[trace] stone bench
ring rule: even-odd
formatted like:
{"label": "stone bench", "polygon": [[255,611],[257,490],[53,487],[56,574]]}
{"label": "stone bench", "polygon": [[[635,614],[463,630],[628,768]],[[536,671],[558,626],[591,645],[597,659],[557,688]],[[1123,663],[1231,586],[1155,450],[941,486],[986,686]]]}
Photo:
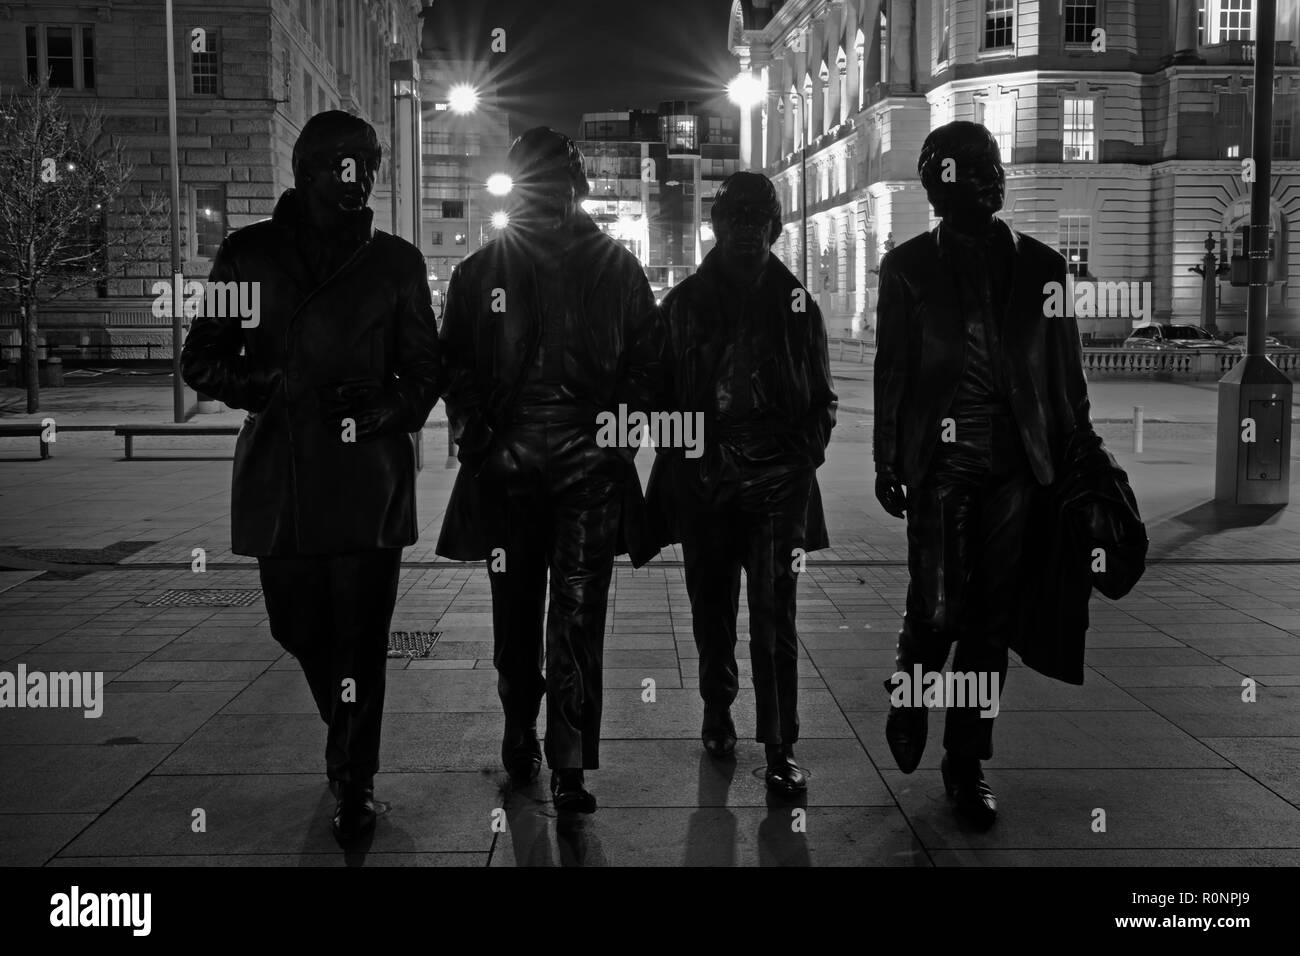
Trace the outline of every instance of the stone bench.
{"label": "stone bench", "polygon": [[242,426],[235,424],[207,424],[187,423],[178,423],[119,425],[114,428],[115,435],[125,439],[125,457],[129,460],[133,458],[133,439],[142,436],[180,436],[184,437],[203,436],[237,436]]}
{"label": "stone bench", "polygon": [[39,439],[41,459],[46,459],[50,457],[50,443],[43,438],[47,427],[40,422],[14,422],[10,423],[0,423],[0,437],[35,437]]}

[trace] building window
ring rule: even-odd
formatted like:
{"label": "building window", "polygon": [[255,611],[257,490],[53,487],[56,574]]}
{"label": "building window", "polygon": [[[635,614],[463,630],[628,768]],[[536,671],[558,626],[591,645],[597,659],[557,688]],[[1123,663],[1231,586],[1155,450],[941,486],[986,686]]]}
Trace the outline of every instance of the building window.
{"label": "building window", "polygon": [[435,246],[441,246],[443,243],[443,232],[439,231],[431,233],[431,243]]}
{"label": "building window", "polygon": [[1236,159],[1241,157],[1243,146],[1250,142],[1250,126],[1248,106],[1248,94],[1225,92],[1218,95],[1218,113],[1216,122],[1219,138],[1219,158]]}
{"label": "building window", "polygon": [[1011,96],[1000,96],[977,101],[977,121],[985,126],[997,141],[1002,162],[1007,163],[1013,162],[1013,153],[1015,142],[1015,117],[1016,99]]}
{"label": "building window", "polygon": [[463,200],[445,200],[441,202],[442,208],[442,218],[447,219],[461,219],[465,218],[465,204]]}
{"label": "building window", "polygon": [[889,60],[888,45],[889,35],[888,18],[882,9],[879,20],[879,53],[880,69],[879,82],[887,83],[889,79]]}
{"label": "building window", "polygon": [[1095,114],[1095,103],[1092,98],[1080,97],[1065,97],[1062,102],[1063,120],[1063,149],[1062,160],[1068,162],[1093,162],[1097,161]]}
{"label": "building window", "polygon": [[949,59],[950,51],[951,0],[935,0],[935,19],[940,31],[940,36],[936,58],[936,63],[944,63]]}
{"label": "building window", "polygon": [[32,25],[25,28],[25,50],[27,75],[29,83],[45,85],[54,88],[79,89],[95,89],[94,47],[93,28],[86,26],[54,26]]}
{"label": "building window", "polygon": [[1014,0],[985,0],[985,8],[983,38],[983,49],[990,50],[1012,47],[1013,43]]}
{"label": "building window", "polygon": [[1274,106],[1272,147],[1272,157],[1276,159],[1290,159],[1292,154],[1294,105],[1296,94],[1287,94],[1275,93]]}
{"label": "building window", "polygon": [[1064,0],[1064,21],[1065,43],[1070,44],[1091,44],[1093,31],[1097,26],[1097,0]]}
{"label": "building window", "polygon": [[1249,41],[1254,39],[1253,8],[1253,0],[1217,0],[1217,32],[1213,42],[1220,43],[1235,41]]}
{"label": "building window", "polygon": [[866,78],[868,66],[865,55],[865,37],[863,31],[859,29],[856,34],[855,43],[858,65],[858,103],[860,108],[865,107],[866,103]]}
{"label": "building window", "polygon": [[1068,271],[1077,277],[1088,277],[1089,248],[1091,224],[1091,217],[1084,215],[1064,215],[1059,218],[1060,253],[1066,258]]}
{"label": "building window", "polygon": [[1197,11],[1198,45],[1215,45],[1232,41],[1253,41],[1255,37],[1255,19],[1253,15],[1253,0],[1198,0]]}
{"label": "building window", "polygon": [[303,118],[304,124],[313,114],[313,103],[312,103],[314,87],[310,73],[304,69],[303,76]]}
{"label": "building window", "polygon": [[213,258],[226,234],[225,197],[223,188],[219,186],[206,186],[193,188],[192,220],[194,224],[195,256],[205,258]]}
{"label": "building window", "polygon": [[660,124],[661,132],[669,146],[684,149],[694,150],[697,145],[697,121],[695,116],[674,116],[661,119]]}
{"label": "building window", "polygon": [[220,47],[218,30],[213,29],[205,31],[204,52],[195,52],[190,47],[190,63],[191,93],[197,95],[220,95],[220,62],[219,53]]}

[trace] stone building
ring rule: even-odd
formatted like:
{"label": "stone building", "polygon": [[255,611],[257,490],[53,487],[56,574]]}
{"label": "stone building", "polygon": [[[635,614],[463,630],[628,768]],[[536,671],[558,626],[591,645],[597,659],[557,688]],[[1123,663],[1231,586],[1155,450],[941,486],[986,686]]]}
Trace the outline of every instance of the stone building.
{"label": "stone building", "polygon": [[[389,229],[389,61],[417,56],[420,0],[223,0],[222,4],[176,1],[174,42],[178,117],[182,267],[186,278],[205,278],[220,240],[232,230],[269,216],[280,193],[292,184],[291,147],[308,116],[333,107],[359,115],[377,127],[386,156],[372,202],[378,228]],[[160,0],[116,0],[94,3],[71,0],[0,2],[0,49],[23,52],[21,57],[0,56],[0,88],[20,87],[30,77],[48,77],[70,111],[93,105],[103,112],[105,131],[123,139],[134,167],[132,192],[169,194],[170,181],[164,5]],[[165,253],[161,261],[140,263],[78,299],[61,300],[43,307],[42,328],[49,344],[84,346],[87,358],[170,357],[170,319],[153,317],[151,285],[171,272]],[[0,329],[16,334],[13,309],[0,314]],[[193,30],[204,30],[203,52],[194,52]]]}
{"label": "stone building", "polygon": [[[1250,155],[1256,0],[736,0],[732,6],[728,42],[743,72],[752,72],[768,95],[765,103],[741,112],[742,163],[764,169],[779,185],[789,221],[777,251],[794,268],[799,261],[801,186],[807,190],[809,278],[838,334],[869,333],[874,319],[874,271],[890,238],[900,243],[934,224],[914,167],[927,131],[955,119],[983,122],[998,139],[1007,172],[1006,221],[1064,252],[1080,280],[1150,284],[1150,320],[1200,321],[1201,278],[1189,270],[1200,263],[1207,233],[1216,238],[1217,253],[1240,257],[1250,202],[1242,161]],[[1273,130],[1272,249],[1276,281],[1270,292],[1270,331],[1300,337],[1300,99],[1300,3],[1278,2]],[[1244,332],[1246,289],[1219,282],[1219,329]],[[1084,338],[1122,339],[1140,317],[1126,314],[1081,318]],[[807,180],[800,183],[800,150],[807,146]]]}

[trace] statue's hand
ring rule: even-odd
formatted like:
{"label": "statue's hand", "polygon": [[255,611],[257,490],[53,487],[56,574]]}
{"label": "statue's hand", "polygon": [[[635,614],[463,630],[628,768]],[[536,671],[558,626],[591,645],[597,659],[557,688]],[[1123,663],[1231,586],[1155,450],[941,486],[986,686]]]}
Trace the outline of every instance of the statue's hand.
{"label": "statue's hand", "polygon": [[876,477],[875,488],[876,498],[887,513],[897,518],[904,517],[906,509],[906,493],[903,485],[897,478],[888,474],[881,474]]}
{"label": "statue's hand", "polygon": [[282,373],[280,369],[267,369],[259,367],[254,369],[250,372],[248,395],[246,410],[256,414],[263,412],[269,404],[282,379]]}

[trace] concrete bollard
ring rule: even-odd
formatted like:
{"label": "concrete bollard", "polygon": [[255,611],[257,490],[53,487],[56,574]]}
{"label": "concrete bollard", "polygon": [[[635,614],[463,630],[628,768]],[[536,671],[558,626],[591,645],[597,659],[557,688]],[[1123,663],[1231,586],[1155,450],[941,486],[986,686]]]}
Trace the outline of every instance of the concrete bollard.
{"label": "concrete bollard", "polygon": [[1133,416],[1133,450],[1134,454],[1139,454],[1143,453],[1144,441],[1143,429],[1144,423],[1144,413],[1143,406],[1135,406]]}

